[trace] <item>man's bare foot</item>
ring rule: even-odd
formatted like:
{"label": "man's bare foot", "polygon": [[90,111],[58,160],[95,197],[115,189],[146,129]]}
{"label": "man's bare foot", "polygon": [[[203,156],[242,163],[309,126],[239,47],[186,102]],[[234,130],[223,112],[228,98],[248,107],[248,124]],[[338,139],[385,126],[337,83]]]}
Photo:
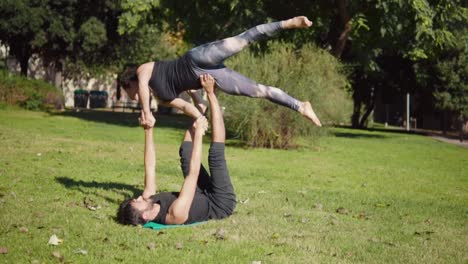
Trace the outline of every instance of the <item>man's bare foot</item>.
{"label": "man's bare foot", "polygon": [[286,20],[282,21],[282,24],[283,28],[287,29],[298,28],[307,28],[313,25],[312,24],[312,23],[307,17],[303,16],[299,16]]}
{"label": "man's bare foot", "polygon": [[311,106],[310,102],[306,101],[301,104],[299,111],[303,116],[310,120],[316,125],[320,127],[322,126],[321,122],[320,121],[313,110]]}

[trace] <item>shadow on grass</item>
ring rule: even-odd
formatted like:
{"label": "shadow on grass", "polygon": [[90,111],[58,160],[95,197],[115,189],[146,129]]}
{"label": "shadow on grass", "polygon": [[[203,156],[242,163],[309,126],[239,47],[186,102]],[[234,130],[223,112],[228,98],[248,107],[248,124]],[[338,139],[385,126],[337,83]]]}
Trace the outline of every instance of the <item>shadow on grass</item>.
{"label": "shadow on grass", "polygon": [[[121,126],[132,127],[139,127],[138,119],[141,113],[137,112],[116,112],[97,110],[85,110],[77,112],[73,110],[62,112],[52,112],[49,114],[56,116],[60,116],[73,117],[81,119],[88,121],[97,122]],[[190,126],[192,120],[188,117],[183,115],[171,114],[163,114],[155,113],[156,123],[156,127],[165,127],[170,128],[185,129]]]}
{"label": "shadow on grass", "polygon": [[[116,112],[97,110],[83,110],[78,112],[73,110],[69,110],[64,112],[51,112],[48,114],[55,116],[60,116],[73,117],[88,121],[104,123],[114,125],[139,128],[138,120],[139,116],[139,112]],[[154,113],[156,120],[155,128],[172,128],[185,130],[190,127],[193,121],[190,117],[184,115],[174,114],[166,114]],[[226,133],[227,139],[226,146],[232,147],[245,148],[250,147],[244,142],[234,137],[236,137],[234,132],[227,130]],[[206,138],[211,137],[211,133],[209,131]]]}
{"label": "shadow on grass", "polygon": [[336,137],[353,138],[378,138],[382,139],[386,137],[383,135],[375,135],[363,133],[361,133],[358,131],[354,132],[332,132]]}
{"label": "shadow on grass", "polygon": [[110,182],[100,182],[92,181],[88,182],[81,180],[77,180],[66,177],[56,177],[55,180],[66,188],[79,191],[84,194],[89,195],[95,195],[100,197],[111,203],[119,204],[121,201],[106,196],[99,192],[99,188],[100,189],[108,191],[112,191],[121,195],[125,197],[129,197],[129,192],[131,193],[131,197],[136,197],[142,193],[142,190],[139,189],[132,185],[120,183]]}
{"label": "shadow on grass", "polygon": [[422,132],[413,130],[411,131],[407,131],[403,129],[395,128],[360,128],[362,129],[355,128],[348,126],[335,126],[338,128],[343,128],[351,130],[348,132],[332,132],[336,137],[357,138],[381,138],[381,139],[390,137],[388,135],[374,134],[362,133],[365,132],[381,132],[393,134],[398,134],[421,135],[425,135],[427,134]]}

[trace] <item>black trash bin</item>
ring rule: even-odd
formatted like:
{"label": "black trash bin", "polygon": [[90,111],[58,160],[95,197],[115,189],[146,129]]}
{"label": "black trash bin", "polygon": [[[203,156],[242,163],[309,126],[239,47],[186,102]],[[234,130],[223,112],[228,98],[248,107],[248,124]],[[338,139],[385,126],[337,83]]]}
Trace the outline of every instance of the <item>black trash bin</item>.
{"label": "black trash bin", "polygon": [[103,108],[107,107],[107,105],[108,93],[105,91],[91,91],[90,94],[90,108]]}
{"label": "black trash bin", "polygon": [[89,93],[87,90],[81,89],[79,89],[74,91],[74,104],[75,108],[86,108],[88,103]]}

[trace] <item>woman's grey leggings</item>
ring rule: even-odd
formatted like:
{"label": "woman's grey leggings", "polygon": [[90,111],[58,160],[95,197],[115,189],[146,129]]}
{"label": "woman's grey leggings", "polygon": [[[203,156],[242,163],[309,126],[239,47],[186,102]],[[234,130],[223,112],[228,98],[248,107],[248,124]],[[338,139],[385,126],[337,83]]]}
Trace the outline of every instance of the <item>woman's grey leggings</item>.
{"label": "woman's grey leggings", "polygon": [[254,41],[271,36],[282,29],[281,22],[275,22],[273,23],[263,24],[252,28],[236,36],[205,44],[194,48],[188,52],[195,64],[194,71],[198,76],[205,73],[212,75],[215,79],[218,87],[223,91],[232,95],[241,95],[245,96],[265,98],[273,102],[290,108],[298,112],[301,102],[285,93],[281,89],[257,83],[237,72],[230,69],[223,65],[224,60],[237,53]]}

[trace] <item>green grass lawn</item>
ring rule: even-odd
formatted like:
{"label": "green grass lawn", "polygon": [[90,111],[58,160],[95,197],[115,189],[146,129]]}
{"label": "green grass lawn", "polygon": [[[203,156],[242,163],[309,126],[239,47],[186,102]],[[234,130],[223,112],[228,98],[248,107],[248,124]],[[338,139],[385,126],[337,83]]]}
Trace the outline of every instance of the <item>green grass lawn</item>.
{"label": "green grass lawn", "polygon": [[[143,187],[143,131],[137,127],[137,113],[66,113],[52,114],[3,108],[0,112],[0,252],[0,263],[52,263],[61,261],[67,263],[251,263],[257,261],[266,263],[468,263],[468,149],[439,142],[427,137],[402,133],[331,128],[328,136],[316,141],[311,138],[302,140],[303,146],[296,150],[247,149],[229,140],[226,154],[232,179],[239,203],[234,214],[230,218],[160,232],[142,228],[121,226],[114,219],[119,202],[126,196],[139,194]],[[157,180],[159,190],[178,191],[182,180],[178,158],[178,148],[187,120],[181,117],[163,116],[158,118],[155,136],[157,155]],[[56,247],[47,243],[53,234],[64,241]]]}

